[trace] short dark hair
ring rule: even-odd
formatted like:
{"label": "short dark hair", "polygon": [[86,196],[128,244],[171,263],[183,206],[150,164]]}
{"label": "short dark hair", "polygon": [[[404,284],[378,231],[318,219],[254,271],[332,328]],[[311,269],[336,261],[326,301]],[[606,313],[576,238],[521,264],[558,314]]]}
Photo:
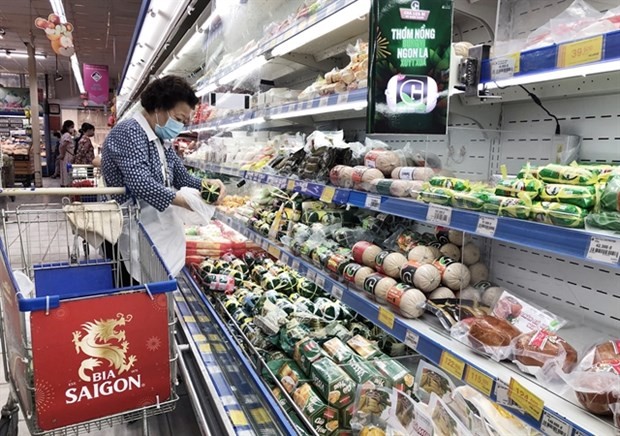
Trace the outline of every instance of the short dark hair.
{"label": "short dark hair", "polygon": [[190,84],[183,78],[174,75],[170,75],[155,80],[148,85],[141,95],[141,105],[147,112],[151,113],[157,110],[163,110],[167,111],[171,109],[180,102],[185,102],[193,109],[199,101],[199,100]]}

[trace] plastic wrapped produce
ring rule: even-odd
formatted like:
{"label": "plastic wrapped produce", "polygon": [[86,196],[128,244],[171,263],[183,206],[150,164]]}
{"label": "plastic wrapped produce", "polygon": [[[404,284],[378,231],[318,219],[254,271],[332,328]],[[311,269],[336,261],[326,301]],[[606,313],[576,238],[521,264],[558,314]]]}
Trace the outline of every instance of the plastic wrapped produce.
{"label": "plastic wrapped produce", "polygon": [[490,195],[483,207],[482,211],[488,213],[501,216],[524,219],[528,219],[530,215],[531,205],[527,202],[521,199],[509,197]]}
{"label": "plastic wrapped produce", "polygon": [[433,203],[443,205],[449,205],[451,204],[454,191],[450,189],[430,186],[427,186],[419,193],[418,198],[423,201],[427,203]]}
{"label": "plastic wrapped produce", "polygon": [[573,228],[584,228],[584,220],[587,214],[587,212],[579,207],[574,205],[551,202],[537,202],[532,204],[531,211],[531,218],[535,221],[558,226]]}
{"label": "plastic wrapped produce", "polygon": [[430,179],[429,182],[430,185],[435,187],[451,189],[455,191],[470,191],[470,183],[468,180],[449,177],[439,176],[435,176]]}
{"label": "plastic wrapped produce", "polygon": [[486,201],[488,200],[489,196],[494,194],[485,191],[481,191],[461,192],[453,191],[451,200],[450,205],[453,207],[469,210],[480,211],[482,210]]}
{"label": "plastic wrapped produce", "polygon": [[586,229],[590,228],[607,230],[612,231],[620,231],[620,212],[602,212],[598,213],[592,213],[586,216],[585,221]]}
{"label": "plastic wrapped produce", "polygon": [[538,175],[540,179],[548,183],[576,185],[595,185],[598,181],[598,177],[594,172],[586,168],[582,167],[567,165],[550,164],[539,168]]}
{"label": "plastic wrapped produce", "polygon": [[620,169],[614,171],[613,176],[611,176],[607,184],[603,190],[601,194],[600,200],[600,204],[602,209],[608,211],[615,211],[620,212]]}
{"label": "plastic wrapped produce", "polygon": [[544,201],[551,201],[574,205],[586,209],[590,209],[595,206],[598,187],[598,185],[588,186],[567,185],[555,184],[546,184],[539,197]]}
{"label": "plastic wrapped produce", "polygon": [[537,179],[532,178],[528,179],[503,179],[498,182],[495,188],[495,194],[501,196],[520,198],[521,195],[525,194],[533,200],[539,196],[543,188],[543,183]]}

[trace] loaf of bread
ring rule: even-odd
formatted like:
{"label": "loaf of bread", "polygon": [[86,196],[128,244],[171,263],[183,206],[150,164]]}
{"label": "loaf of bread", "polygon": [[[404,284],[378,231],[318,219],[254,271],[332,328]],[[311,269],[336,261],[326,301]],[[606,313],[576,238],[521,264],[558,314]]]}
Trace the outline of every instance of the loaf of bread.
{"label": "loaf of bread", "polygon": [[620,361],[620,339],[616,340],[610,340],[597,345],[594,348],[593,363],[596,364],[602,361],[609,360],[616,360]]}
{"label": "loaf of bread", "polygon": [[595,414],[602,415],[612,415],[611,405],[620,402],[620,361],[616,360],[601,360],[586,371],[579,374],[579,378],[577,382],[579,386],[575,392],[578,399],[585,409]]}
{"label": "loaf of bread", "polygon": [[473,347],[482,351],[489,352],[488,347],[508,347],[513,339],[517,337],[521,332],[505,320],[488,315],[466,319],[462,322],[469,327],[468,336]]}
{"label": "loaf of bread", "polygon": [[521,335],[515,340],[514,347],[514,353],[515,359],[524,365],[541,367],[548,361],[552,359],[561,359],[563,371],[567,373],[573,369],[577,362],[577,353],[575,349],[563,339],[555,334],[544,330],[537,330]]}

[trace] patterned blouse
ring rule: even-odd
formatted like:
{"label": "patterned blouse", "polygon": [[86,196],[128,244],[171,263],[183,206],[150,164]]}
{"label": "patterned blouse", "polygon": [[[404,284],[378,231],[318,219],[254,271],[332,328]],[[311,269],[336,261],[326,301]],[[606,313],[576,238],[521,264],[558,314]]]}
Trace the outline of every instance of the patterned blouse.
{"label": "patterned blouse", "polygon": [[73,156],[74,150],[74,139],[69,132],[63,134],[60,140],[59,153],[59,158],[64,160],[67,150]]}
{"label": "patterned blouse", "polygon": [[167,173],[170,187],[166,186],[156,143],[159,140],[150,127],[142,114],[138,114],[133,118],[120,122],[110,131],[102,147],[102,171],[107,187],[127,187],[128,194],[114,197],[121,204],[132,198],[144,200],[159,211],[164,211],[172,202],[175,196],[175,192],[172,188],[180,189],[185,186],[200,189],[201,180],[190,175],[173,148],[164,146],[164,151],[168,164]]}
{"label": "patterned blouse", "polygon": [[77,151],[74,158],[73,164],[84,165],[92,165],[94,158],[94,148],[90,139],[88,136],[84,135],[80,140],[77,147]]}

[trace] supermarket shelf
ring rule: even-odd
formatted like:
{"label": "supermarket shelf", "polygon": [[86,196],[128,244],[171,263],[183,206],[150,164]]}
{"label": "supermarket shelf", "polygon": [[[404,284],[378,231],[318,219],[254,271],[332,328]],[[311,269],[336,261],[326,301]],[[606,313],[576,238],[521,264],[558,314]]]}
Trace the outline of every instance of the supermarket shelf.
{"label": "supermarket shelf", "polygon": [[331,187],[322,184],[255,172],[235,170],[224,167],[186,160],[187,165],[209,171],[242,177],[247,180],[295,191],[308,196],[339,204],[349,204],[356,207],[370,209],[433,225],[439,225],[498,240],[575,258],[615,268],[620,268],[619,259],[612,254],[609,258],[595,252],[596,244],[609,244],[611,252],[620,250],[620,237],[591,233],[583,230],[566,228],[538,223],[531,221],[496,216],[483,213],[424,203],[416,200],[370,194],[358,191]]}
{"label": "supermarket shelf", "polygon": [[255,434],[278,434],[280,430],[292,435],[292,425],[244,355],[219,319],[211,305],[200,291],[188,272],[184,270],[179,281],[179,290],[175,294],[175,302],[179,321],[186,334],[191,349],[199,362],[204,377],[220,400],[214,402],[219,412],[228,419],[223,423],[227,433],[240,435]]}
{"label": "supermarket shelf", "polygon": [[211,121],[193,126],[185,133],[193,131],[198,132],[210,130],[233,129],[251,125],[267,124],[274,122],[295,118],[328,114],[330,118],[348,118],[352,116],[360,117],[365,116],[365,112],[359,112],[367,107],[367,89],[361,89],[345,93],[334,94],[300,102],[291,103],[264,109],[249,110],[240,115]]}
{"label": "supermarket shelf", "polygon": [[[285,54],[287,47],[308,47],[315,43],[324,48],[323,38],[327,41],[342,41],[359,33],[360,20],[350,20],[350,10],[356,11],[367,6],[366,15],[370,9],[370,4],[368,0],[334,0],[328,5],[306,19],[302,20],[283,30],[271,39],[242,56],[226,67],[200,80],[198,84],[198,94],[203,95],[217,87],[227,75],[242,68],[257,57],[264,56],[268,59],[278,55],[278,53]],[[325,27],[326,21],[328,25],[324,30],[318,31],[317,27]]]}
{"label": "supermarket shelf", "polygon": [[[270,254],[316,283],[328,293],[384,330],[388,333],[442,368],[455,377],[477,389],[498,403],[505,406],[514,414],[535,428],[548,433],[553,426],[559,425],[567,432],[551,434],[582,435],[600,435],[613,433],[613,424],[593,416],[574,404],[541,387],[525,376],[508,367],[476,353],[463,344],[441,332],[432,325],[421,320],[411,320],[402,318],[383,307],[368,299],[361,293],[308,262],[296,256],[289,251],[250,229],[239,219],[224,214],[218,211],[215,217],[255,242]],[[528,414],[514,404],[508,394],[510,381],[514,380],[527,390],[534,400],[540,400],[544,406],[540,408],[535,407]]]}
{"label": "supermarket shelf", "polygon": [[521,84],[527,84],[581,77],[588,75],[615,72],[620,71],[620,31],[614,31],[600,36],[573,41],[518,53],[484,61],[482,65],[481,88],[492,89]]}

